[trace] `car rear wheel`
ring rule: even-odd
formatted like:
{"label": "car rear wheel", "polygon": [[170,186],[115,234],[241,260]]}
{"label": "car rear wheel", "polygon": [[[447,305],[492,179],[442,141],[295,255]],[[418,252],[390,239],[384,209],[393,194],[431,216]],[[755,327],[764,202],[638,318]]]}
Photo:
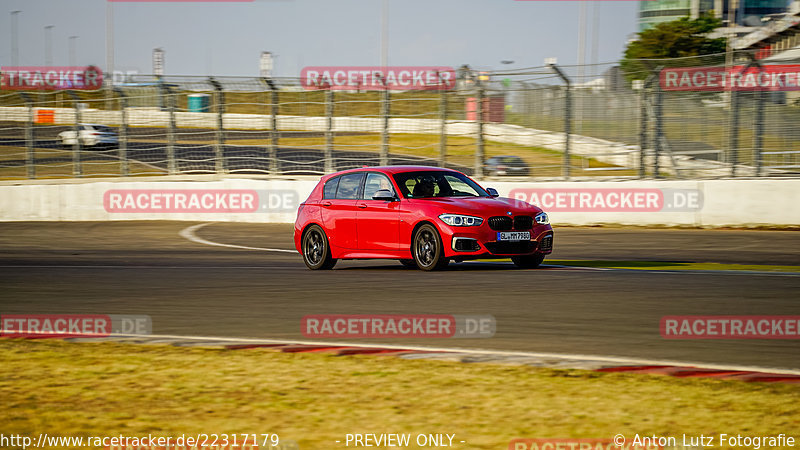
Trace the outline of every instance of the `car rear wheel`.
{"label": "car rear wheel", "polygon": [[525,269],[534,269],[538,267],[543,261],[545,259],[545,255],[541,254],[537,254],[533,255],[517,256],[511,258],[513,262],[517,267]]}
{"label": "car rear wheel", "polygon": [[317,225],[313,225],[307,229],[303,236],[302,243],[303,256],[304,262],[309,269],[316,270],[320,269],[324,270],[333,268],[338,260],[332,258],[327,238],[322,228]]}
{"label": "car rear wheel", "polygon": [[450,261],[444,257],[444,252],[441,239],[436,228],[429,224],[423,224],[417,231],[414,237],[412,251],[417,267],[422,270],[429,271],[441,269],[447,266]]}

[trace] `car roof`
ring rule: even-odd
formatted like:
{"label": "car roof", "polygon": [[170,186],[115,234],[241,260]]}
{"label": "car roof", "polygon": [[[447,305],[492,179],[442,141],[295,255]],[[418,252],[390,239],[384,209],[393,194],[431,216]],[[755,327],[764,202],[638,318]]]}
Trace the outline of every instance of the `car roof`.
{"label": "car roof", "polygon": [[321,180],[326,180],[343,174],[360,172],[365,171],[369,171],[380,172],[391,175],[399,173],[422,171],[444,171],[456,173],[462,173],[455,170],[432,166],[402,165],[398,165],[394,166],[366,166],[359,168],[350,169],[326,175]]}

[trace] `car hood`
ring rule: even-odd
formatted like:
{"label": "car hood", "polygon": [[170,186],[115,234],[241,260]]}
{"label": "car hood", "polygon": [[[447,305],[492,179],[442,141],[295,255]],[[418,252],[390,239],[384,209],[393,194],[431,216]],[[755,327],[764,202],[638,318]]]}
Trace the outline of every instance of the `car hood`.
{"label": "car hood", "polygon": [[490,198],[488,197],[448,197],[446,198],[415,199],[416,202],[439,208],[444,212],[450,213],[473,214],[488,216],[499,215],[505,215],[510,212],[514,215],[521,214],[534,215],[543,211],[540,208],[523,201],[514,199],[499,197]]}

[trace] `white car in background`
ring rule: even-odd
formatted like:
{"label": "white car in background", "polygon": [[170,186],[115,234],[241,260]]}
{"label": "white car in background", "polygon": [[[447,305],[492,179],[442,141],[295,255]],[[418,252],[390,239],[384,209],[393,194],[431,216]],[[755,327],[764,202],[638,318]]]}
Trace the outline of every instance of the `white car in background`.
{"label": "white car in background", "polygon": [[[114,145],[118,144],[118,135],[114,129],[108,126],[97,124],[79,124],[79,130],[80,142],[82,146]],[[68,130],[57,134],[63,146],[73,146],[76,142],[76,134],[74,130]]]}

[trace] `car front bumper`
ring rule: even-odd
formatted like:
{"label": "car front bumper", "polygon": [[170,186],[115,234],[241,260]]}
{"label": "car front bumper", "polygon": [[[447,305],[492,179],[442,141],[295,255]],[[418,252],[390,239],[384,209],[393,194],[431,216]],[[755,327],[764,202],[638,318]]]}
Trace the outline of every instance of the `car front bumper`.
{"label": "car front bumper", "polygon": [[508,258],[512,256],[540,254],[551,254],[553,247],[553,231],[551,225],[537,225],[529,230],[521,230],[530,232],[530,240],[512,241],[497,241],[497,231],[491,229],[485,223],[478,227],[453,227],[445,225],[441,227],[442,239],[446,257],[456,259],[499,258]]}

